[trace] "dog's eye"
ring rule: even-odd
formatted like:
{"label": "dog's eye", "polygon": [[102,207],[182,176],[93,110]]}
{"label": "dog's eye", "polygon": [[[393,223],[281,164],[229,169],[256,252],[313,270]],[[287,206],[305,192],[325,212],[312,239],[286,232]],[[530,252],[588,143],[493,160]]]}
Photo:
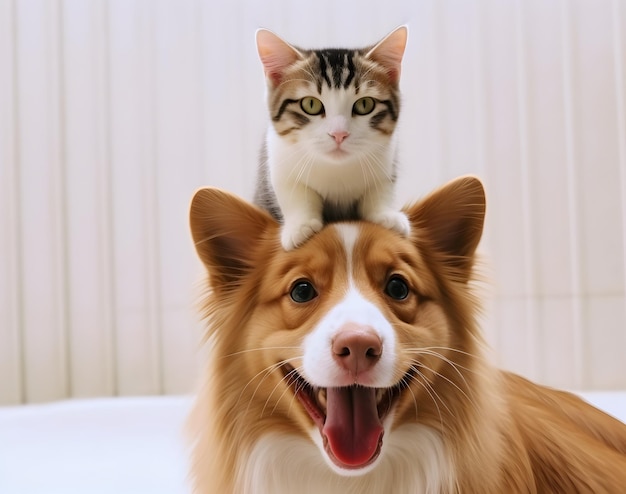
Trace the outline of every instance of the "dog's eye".
{"label": "dog's eye", "polygon": [[310,301],[318,295],[312,283],[307,280],[300,280],[295,282],[290,292],[291,299],[295,302],[300,303],[305,303]]}
{"label": "dog's eye", "polygon": [[388,281],[385,287],[385,293],[390,297],[395,300],[402,300],[406,299],[409,294],[409,288],[405,280],[401,277],[397,275],[393,275]]}

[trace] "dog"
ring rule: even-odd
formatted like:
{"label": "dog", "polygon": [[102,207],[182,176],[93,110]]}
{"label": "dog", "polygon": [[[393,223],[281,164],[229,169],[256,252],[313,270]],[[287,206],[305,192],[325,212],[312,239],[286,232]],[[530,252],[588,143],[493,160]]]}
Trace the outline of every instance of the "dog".
{"label": "dog", "polygon": [[210,188],[198,190],[191,203],[190,224],[196,250],[208,273],[205,308],[211,357],[190,421],[194,435],[192,475],[196,493],[294,494],[379,493],[626,493],[626,425],[568,393],[544,387],[490,365],[476,320],[479,305],[475,292],[475,251],[482,234],[486,205],[483,186],[476,177],[460,177],[404,209],[412,226],[408,239],[377,224],[360,221],[329,224],[296,250],[281,249],[279,224],[265,212],[227,192]]}

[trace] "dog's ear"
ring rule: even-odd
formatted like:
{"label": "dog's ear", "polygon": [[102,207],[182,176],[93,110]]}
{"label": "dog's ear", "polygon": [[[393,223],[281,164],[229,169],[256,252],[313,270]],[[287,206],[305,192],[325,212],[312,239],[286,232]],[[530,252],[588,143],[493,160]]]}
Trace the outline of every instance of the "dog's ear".
{"label": "dog's ear", "polygon": [[216,188],[204,188],[197,191],[192,200],[190,210],[190,225],[192,237],[198,254],[209,273],[209,284],[216,290],[232,287],[253,267],[259,262],[258,253],[262,241],[267,240],[276,242],[279,225],[270,215],[236,196]]}
{"label": "dog's ear", "polygon": [[419,245],[424,245],[424,242],[441,255],[444,263],[462,281],[469,279],[475,252],[482,234],[486,207],[485,195],[482,183],[476,177],[466,176],[454,180],[435,191],[422,200],[407,208],[406,212],[411,222],[414,241]]}

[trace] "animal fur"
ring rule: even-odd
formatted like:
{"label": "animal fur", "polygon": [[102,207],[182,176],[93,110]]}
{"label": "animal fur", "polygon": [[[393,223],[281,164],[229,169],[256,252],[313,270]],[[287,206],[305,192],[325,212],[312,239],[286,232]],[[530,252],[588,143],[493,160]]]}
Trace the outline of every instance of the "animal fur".
{"label": "animal fur", "polygon": [[[626,426],[571,394],[544,387],[492,366],[483,355],[483,345],[476,319],[478,304],[472,292],[475,252],[482,233],[486,197],[478,179],[463,176],[404,210],[412,225],[409,239],[371,222],[331,223],[296,250],[282,250],[279,225],[269,214],[228,193],[214,189],[198,190],[191,205],[191,228],[197,251],[208,272],[206,307],[211,357],[191,421],[195,438],[192,473],[195,493],[291,494],[378,493],[621,493],[626,489]],[[329,430],[329,422],[346,419],[344,398],[347,392],[363,404],[375,396],[380,423],[372,425],[372,406],[354,406],[352,423],[339,424],[340,434]],[[341,396],[341,406],[329,404],[334,395]],[[362,431],[373,438],[365,439],[353,431]]]}

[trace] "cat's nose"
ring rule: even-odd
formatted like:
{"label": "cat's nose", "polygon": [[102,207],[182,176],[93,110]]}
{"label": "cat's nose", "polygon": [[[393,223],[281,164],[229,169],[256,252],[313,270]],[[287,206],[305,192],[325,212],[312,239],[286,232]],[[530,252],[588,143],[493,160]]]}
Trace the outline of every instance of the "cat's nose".
{"label": "cat's nose", "polygon": [[341,144],[350,134],[348,131],[342,130],[338,130],[329,133],[329,136],[333,138],[337,144]]}

